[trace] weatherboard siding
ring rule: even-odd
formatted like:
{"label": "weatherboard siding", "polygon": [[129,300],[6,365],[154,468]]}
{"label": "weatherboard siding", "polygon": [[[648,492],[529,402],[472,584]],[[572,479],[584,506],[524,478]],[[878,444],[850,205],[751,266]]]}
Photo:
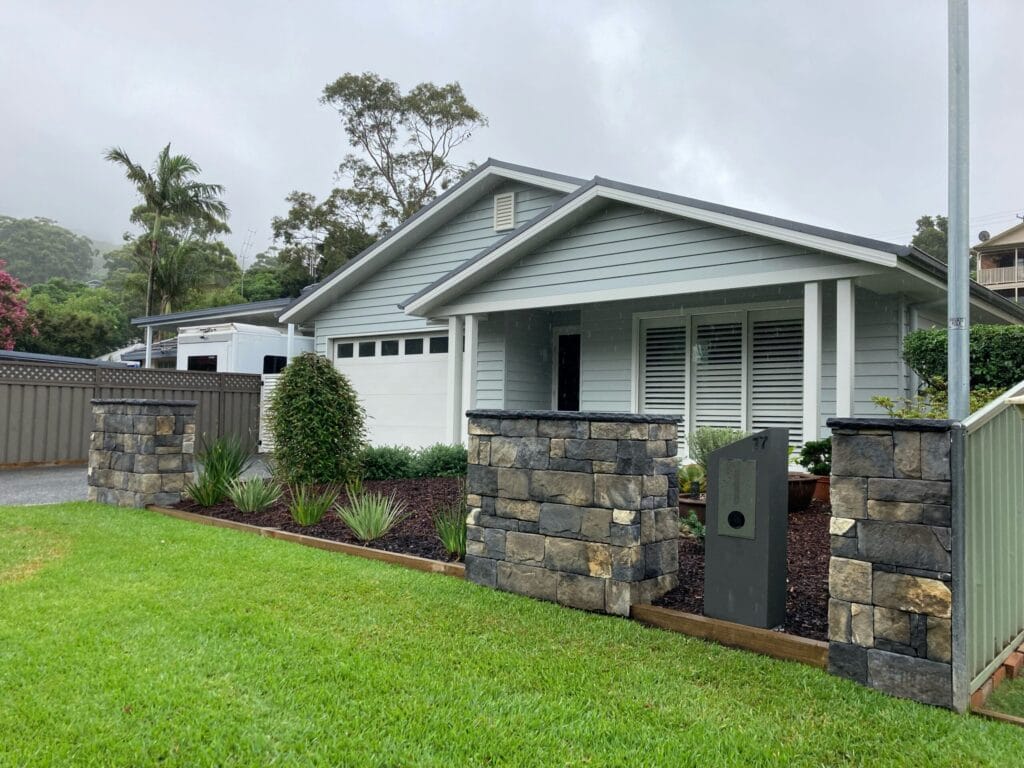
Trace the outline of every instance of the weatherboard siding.
{"label": "weatherboard siding", "polygon": [[505,322],[503,314],[493,318],[488,318],[480,321],[478,331],[477,369],[476,374],[476,408],[504,409],[505,383]]}
{"label": "weatherboard siding", "polygon": [[740,272],[746,278],[763,272],[768,283],[780,271],[849,265],[849,259],[692,220],[615,202],[479,284],[453,303],[462,307],[514,300],[555,300],[570,304],[574,293],[584,294],[624,288],[693,283],[733,277]]}
{"label": "weatherboard siding", "polygon": [[315,318],[316,350],[326,355],[328,337],[422,331],[427,327],[426,320],[406,315],[397,305],[509,233],[493,231],[493,195],[505,192],[516,192],[516,223],[520,224],[533,218],[561,199],[562,193],[515,182],[508,182],[497,187],[452,220],[380,269],[340,298]]}

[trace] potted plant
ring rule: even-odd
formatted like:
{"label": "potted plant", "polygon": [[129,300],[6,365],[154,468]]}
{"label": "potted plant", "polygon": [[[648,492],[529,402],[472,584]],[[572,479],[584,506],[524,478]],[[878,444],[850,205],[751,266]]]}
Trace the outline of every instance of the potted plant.
{"label": "potted plant", "polygon": [[798,461],[810,474],[816,476],[816,483],[813,498],[819,501],[829,503],[831,466],[831,438],[809,441],[805,443],[799,454]]}

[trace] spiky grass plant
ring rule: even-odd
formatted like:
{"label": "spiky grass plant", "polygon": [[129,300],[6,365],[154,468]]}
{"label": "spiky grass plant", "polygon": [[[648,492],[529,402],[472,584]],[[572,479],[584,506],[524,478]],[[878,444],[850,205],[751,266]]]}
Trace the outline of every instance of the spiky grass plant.
{"label": "spiky grass plant", "polygon": [[358,492],[351,486],[348,490],[348,503],[338,510],[338,515],[360,541],[369,542],[379,539],[409,514],[405,503],[382,493]]}
{"label": "spiky grass plant", "polygon": [[464,489],[463,487],[460,500],[440,507],[434,513],[432,517],[436,533],[443,546],[450,556],[460,560],[464,558],[466,550],[467,532],[467,517],[468,513]]}
{"label": "spiky grass plant", "polygon": [[297,524],[304,526],[309,526],[318,524],[338,499],[338,491],[333,485],[319,491],[313,486],[309,484],[298,484],[290,487],[291,501],[289,508],[290,515]]}
{"label": "spiky grass plant", "polygon": [[279,485],[271,479],[259,477],[254,477],[247,480],[235,479],[228,484],[227,495],[236,508],[241,512],[251,514],[262,512],[280,499],[282,491]]}
{"label": "spiky grass plant", "polygon": [[250,444],[239,437],[232,435],[226,435],[209,442],[204,436],[197,457],[200,464],[199,477],[197,481],[186,486],[185,493],[197,503],[205,507],[213,506],[221,502],[227,494],[229,485],[238,478],[252,463],[254,457]]}

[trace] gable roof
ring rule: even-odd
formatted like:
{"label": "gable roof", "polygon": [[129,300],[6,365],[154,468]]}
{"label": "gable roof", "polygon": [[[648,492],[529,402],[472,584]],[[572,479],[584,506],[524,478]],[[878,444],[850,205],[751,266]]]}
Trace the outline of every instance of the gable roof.
{"label": "gable roof", "polygon": [[[516,229],[502,239],[412,296],[399,306],[410,315],[427,316],[480,281],[513,263],[529,249],[549,239],[610,200],[668,213],[780,241],[803,245],[821,251],[884,267],[900,268],[930,282],[945,286],[947,278],[946,265],[917,248],[859,236],[826,228],[602,178],[596,177],[544,213]],[[1024,307],[972,281],[969,291],[976,300],[1000,310],[1003,315],[1020,321],[1024,320]]]}
{"label": "gable roof", "polygon": [[993,236],[987,240],[978,243],[972,247],[972,251],[983,252],[1000,249],[1015,245],[1024,245],[1024,222],[1015,225]]}
{"label": "gable roof", "polygon": [[426,236],[459,213],[502,180],[518,181],[562,192],[572,192],[585,183],[583,179],[513,164],[489,158],[489,159],[419,211],[320,282],[314,289],[296,299],[280,316],[281,322],[300,322],[322,310],[349,289],[370,275],[387,260]]}

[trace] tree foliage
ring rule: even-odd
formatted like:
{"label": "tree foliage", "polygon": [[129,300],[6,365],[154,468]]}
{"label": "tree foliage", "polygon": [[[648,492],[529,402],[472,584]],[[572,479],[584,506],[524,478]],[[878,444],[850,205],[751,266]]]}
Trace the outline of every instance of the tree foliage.
{"label": "tree foliage", "polygon": [[294,484],[346,482],[357,478],[359,470],[359,452],[364,443],[365,427],[365,414],[354,389],[346,377],[336,370],[330,360],[312,353],[305,353],[292,359],[285,369],[272,395],[270,410],[271,429],[275,439],[275,461],[277,470],[286,482]]}
{"label": "tree foliage", "polygon": [[7,271],[25,285],[33,285],[44,282],[53,277],[60,277],[72,280],[86,280],[92,269],[95,250],[91,241],[60,226],[53,220],[40,217],[22,219],[0,216],[0,259],[7,262]]}
{"label": "tree foliage", "polygon": [[[226,223],[228,208],[221,198],[223,186],[199,181],[200,167],[187,155],[171,155],[169,143],[162,149],[150,172],[135,162],[121,148],[111,148],[105,155],[106,159],[122,167],[128,180],[133,184],[142,201],[131,213],[131,222],[147,225],[148,233],[148,251],[135,254],[141,259],[145,253],[146,290],[145,313],[150,316],[156,306],[155,281],[160,262],[162,226],[169,218],[186,231],[197,229],[207,234],[229,231]],[[188,235],[179,240],[193,239]]]}
{"label": "tree foliage", "polygon": [[295,191],[285,197],[290,206],[287,216],[273,218],[272,227],[275,241],[279,244],[271,260],[284,296],[296,296],[303,287],[328,275],[371,244],[374,238],[369,234],[352,205],[345,200],[345,190],[335,189],[323,201],[317,201],[313,194]]}
{"label": "tree foliage", "polygon": [[61,278],[53,278],[45,283],[26,289],[22,296],[26,299],[29,317],[37,333],[25,331],[18,336],[17,347],[21,351],[89,358],[97,357],[125,345],[136,335],[115,293],[106,287],[94,288]]}
{"label": "tree foliage", "polygon": [[[1010,325],[972,325],[970,331],[970,388],[995,388],[1005,390],[1024,379],[1024,326]],[[945,381],[947,370],[947,331],[943,329],[916,330],[905,337],[903,347],[903,358],[924,382],[932,382],[937,379]]]}
{"label": "tree foliage", "polygon": [[20,294],[23,286],[20,282],[5,270],[5,262],[0,259],[0,350],[10,350],[14,348],[16,339],[23,333],[32,333],[33,329],[27,311],[27,302]]}
{"label": "tree foliage", "polygon": [[923,215],[916,221],[916,231],[911,241],[912,245],[944,263],[948,260],[947,250],[948,232],[948,218],[940,215]]}
{"label": "tree foliage", "polygon": [[361,74],[347,73],[325,87],[320,102],[337,110],[350,145],[357,151],[345,156],[338,169],[338,176],[348,184],[341,192],[344,199],[358,214],[364,224],[384,232],[411,216],[465,173],[467,168],[455,162],[451,154],[469,139],[477,128],[487,125],[486,117],[468,102],[458,82],[441,85],[422,83],[403,93],[397,83],[370,72]]}

